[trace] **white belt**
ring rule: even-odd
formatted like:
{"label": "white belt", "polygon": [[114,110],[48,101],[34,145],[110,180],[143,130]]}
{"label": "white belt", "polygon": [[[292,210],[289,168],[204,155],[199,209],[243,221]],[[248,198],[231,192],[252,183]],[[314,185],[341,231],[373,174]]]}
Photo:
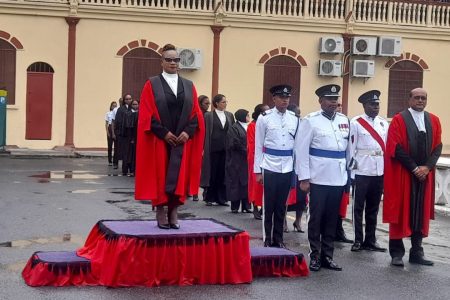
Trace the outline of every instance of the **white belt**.
{"label": "white belt", "polygon": [[359,155],[374,156],[383,156],[383,151],[381,150],[358,150],[355,152]]}

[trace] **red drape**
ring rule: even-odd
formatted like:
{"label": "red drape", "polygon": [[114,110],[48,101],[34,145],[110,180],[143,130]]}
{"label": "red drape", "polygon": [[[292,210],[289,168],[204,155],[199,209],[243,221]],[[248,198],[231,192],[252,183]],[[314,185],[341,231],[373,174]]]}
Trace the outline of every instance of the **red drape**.
{"label": "red drape", "polygon": [[263,185],[255,181],[255,174],[253,171],[254,167],[255,145],[255,130],[256,122],[252,121],[248,126],[247,131],[247,146],[248,168],[248,196],[250,201],[256,206],[262,206]]}
{"label": "red drape", "polygon": [[182,285],[205,284],[231,284],[248,283],[252,281],[249,244],[249,236],[246,232],[238,233],[233,236],[211,236],[199,239],[186,238],[182,241],[178,240],[175,242],[169,238],[161,240],[154,244],[150,245],[148,240],[134,237],[120,236],[115,239],[106,239],[96,224],[91,232],[83,248],[78,250],[77,254],[91,260],[92,273],[98,277],[99,284],[113,287],[136,286]]}
{"label": "red drape", "polygon": [[254,277],[292,277],[309,276],[309,270],[306,261],[303,256],[286,257],[272,257],[258,257],[252,258],[252,271]]}

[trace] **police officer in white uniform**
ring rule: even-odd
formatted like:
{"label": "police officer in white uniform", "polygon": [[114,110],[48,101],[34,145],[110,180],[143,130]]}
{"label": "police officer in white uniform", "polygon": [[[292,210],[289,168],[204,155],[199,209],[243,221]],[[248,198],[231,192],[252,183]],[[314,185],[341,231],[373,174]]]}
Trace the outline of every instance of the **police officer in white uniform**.
{"label": "police officer in white uniform", "polygon": [[[355,179],[355,183],[353,213],[353,219],[355,234],[355,241],[350,251],[358,252],[363,249],[374,251],[386,252],[386,248],[382,248],[376,241],[375,233],[377,224],[377,217],[383,189],[384,159],[384,153],[388,130],[388,122],[384,119],[378,116],[379,111],[380,91],[376,90],[371,90],[361,95],[358,100],[363,106],[365,114],[353,118],[350,123],[350,138],[349,145],[351,160],[352,175]],[[365,240],[363,234],[363,227],[362,223],[364,207],[365,207]]]}
{"label": "police officer in white uniform", "polygon": [[338,102],[340,86],[332,84],[318,88],[315,93],[319,98],[321,110],[310,114],[303,119],[300,125],[299,132],[295,144],[296,168],[301,189],[306,192],[310,192],[310,217],[308,225],[308,237],[310,245],[310,271],[318,271],[323,267],[338,271],[343,269],[333,261],[334,241],[341,199],[347,182],[347,152],[349,132],[349,121],[347,117],[339,112],[335,112]]}
{"label": "police officer in white uniform", "polygon": [[264,112],[257,119],[255,135],[255,151],[254,172],[256,175],[256,180],[264,184],[264,228],[265,234],[264,247],[279,247],[284,248],[283,237],[283,225],[286,212],[286,201],[292,184],[293,174],[293,151],[295,136],[300,122],[293,112],[287,110],[291,94],[291,87],[287,85],[277,85],[270,89],[274,101],[275,107]]}

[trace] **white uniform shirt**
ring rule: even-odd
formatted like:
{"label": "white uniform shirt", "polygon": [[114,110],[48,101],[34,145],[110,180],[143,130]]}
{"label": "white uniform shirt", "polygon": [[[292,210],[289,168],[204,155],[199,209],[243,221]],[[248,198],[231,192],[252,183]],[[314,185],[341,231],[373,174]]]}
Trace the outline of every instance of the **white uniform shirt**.
{"label": "white uniform shirt", "polygon": [[349,121],[347,117],[340,113],[335,113],[335,116],[331,120],[322,114],[322,110],[307,115],[302,121],[295,142],[296,170],[299,180],[308,180],[313,184],[333,186],[344,186],[347,182],[347,167],[346,158],[333,158],[310,155],[310,148],[328,151],[332,151],[347,152],[344,154],[348,157],[347,151],[349,132]]}
{"label": "white uniform shirt", "polygon": [[162,74],[163,77],[168,84],[172,91],[173,91],[174,95],[177,95],[178,79],[178,74],[170,74],[163,71]]}
{"label": "white uniform shirt", "polygon": [[105,121],[109,124],[107,125],[111,125],[112,121],[112,117],[113,111],[111,110],[112,111],[108,111],[105,116]]}
{"label": "white uniform shirt", "polygon": [[300,122],[293,112],[287,110],[284,114],[280,112],[275,108],[266,111],[258,117],[256,124],[255,137],[255,150],[254,173],[262,173],[262,169],[268,170],[273,172],[282,173],[287,173],[293,171],[293,156],[277,156],[264,153],[263,148],[267,148],[277,150],[293,150],[294,146],[294,139],[297,128]]}
{"label": "white uniform shirt", "polygon": [[117,111],[119,108],[119,106],[118,106],[114,108],[111,113],[111,119],[112,121],[116,119],[115,118]]}
{"label": "white uniform shirt", "polygon": [[388,129],[388,122],[384,119],[378,116],[371,118],[365,114],[353,118],[350,123],[349,155],[357,162],[353,165],[356,167],[352,171],[352,175],[376,176],[380,176],[384,174],[384,158],[382,149],[378,142],[371,135],[357,120],[360,117],[364,119],[378,133],[386,145]]}
{"label": "white uniform shirt", "polygon": [[420,111],[416,111],[411,108],[408,108],[408,110],[411,114],[414,121],[419,131],[427,132],[426,131],[426,129],[424,119],[424,111],[418,112]]}

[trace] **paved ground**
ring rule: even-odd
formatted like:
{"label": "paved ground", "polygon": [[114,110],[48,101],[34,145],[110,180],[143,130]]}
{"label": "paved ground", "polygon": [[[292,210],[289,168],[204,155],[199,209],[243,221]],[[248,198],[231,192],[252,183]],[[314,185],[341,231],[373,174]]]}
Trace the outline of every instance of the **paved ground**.
{"label": "paved ground", "polygon": [[[344,267],[343,273],[324,270],[313,274],[308,278],[281,278],[255,279],[252,284],[239,285],[111,289],[102,287],[30,288],[23,282],[20,273],[27,260],[35,250],[73,250],[82,245],[92,226],[100,219],[120,219],[155,218],[150,205],[135,202],[132,198],[133,179],[121,176],[105,164],[105,158],[35,158],[31,159],[0,156],[0,299],[178,299],[182,297],[186,299],[272,299],[276,298],[291,299],[306,298],[317,299],[321,298],[342,299],[356,298],[361,299],[388,299],[411,298],[448,299],[450,292],[450,253],[449,249],[450,217],[439,216],[432,224],[431,237],[425,240],[425,251],[429,258],[436,261],[435,267],[422,267],[406,264],[404,269],[389,267],[390,258],[387,254],[363,252],[357,254],[350,252],[350,245],[338,244],[335,254],[335,260]],[[181,217],[211,217],[249,231],[252,245],[261,245],[261,225],[248,214],[232,215],[227,207],[207,207],[201,202],[190,202],[181,209]],[[306,254],[308,250],[307,238],[305,234],[291,232],[284,235],[288,247]],[[378,233],[380,243],[387,246],[386,226],[382,225]],[[62,236],[70,232],[71,242],[62,242]],[[351,224],[345,222],[346,231],[351,233]]]}

